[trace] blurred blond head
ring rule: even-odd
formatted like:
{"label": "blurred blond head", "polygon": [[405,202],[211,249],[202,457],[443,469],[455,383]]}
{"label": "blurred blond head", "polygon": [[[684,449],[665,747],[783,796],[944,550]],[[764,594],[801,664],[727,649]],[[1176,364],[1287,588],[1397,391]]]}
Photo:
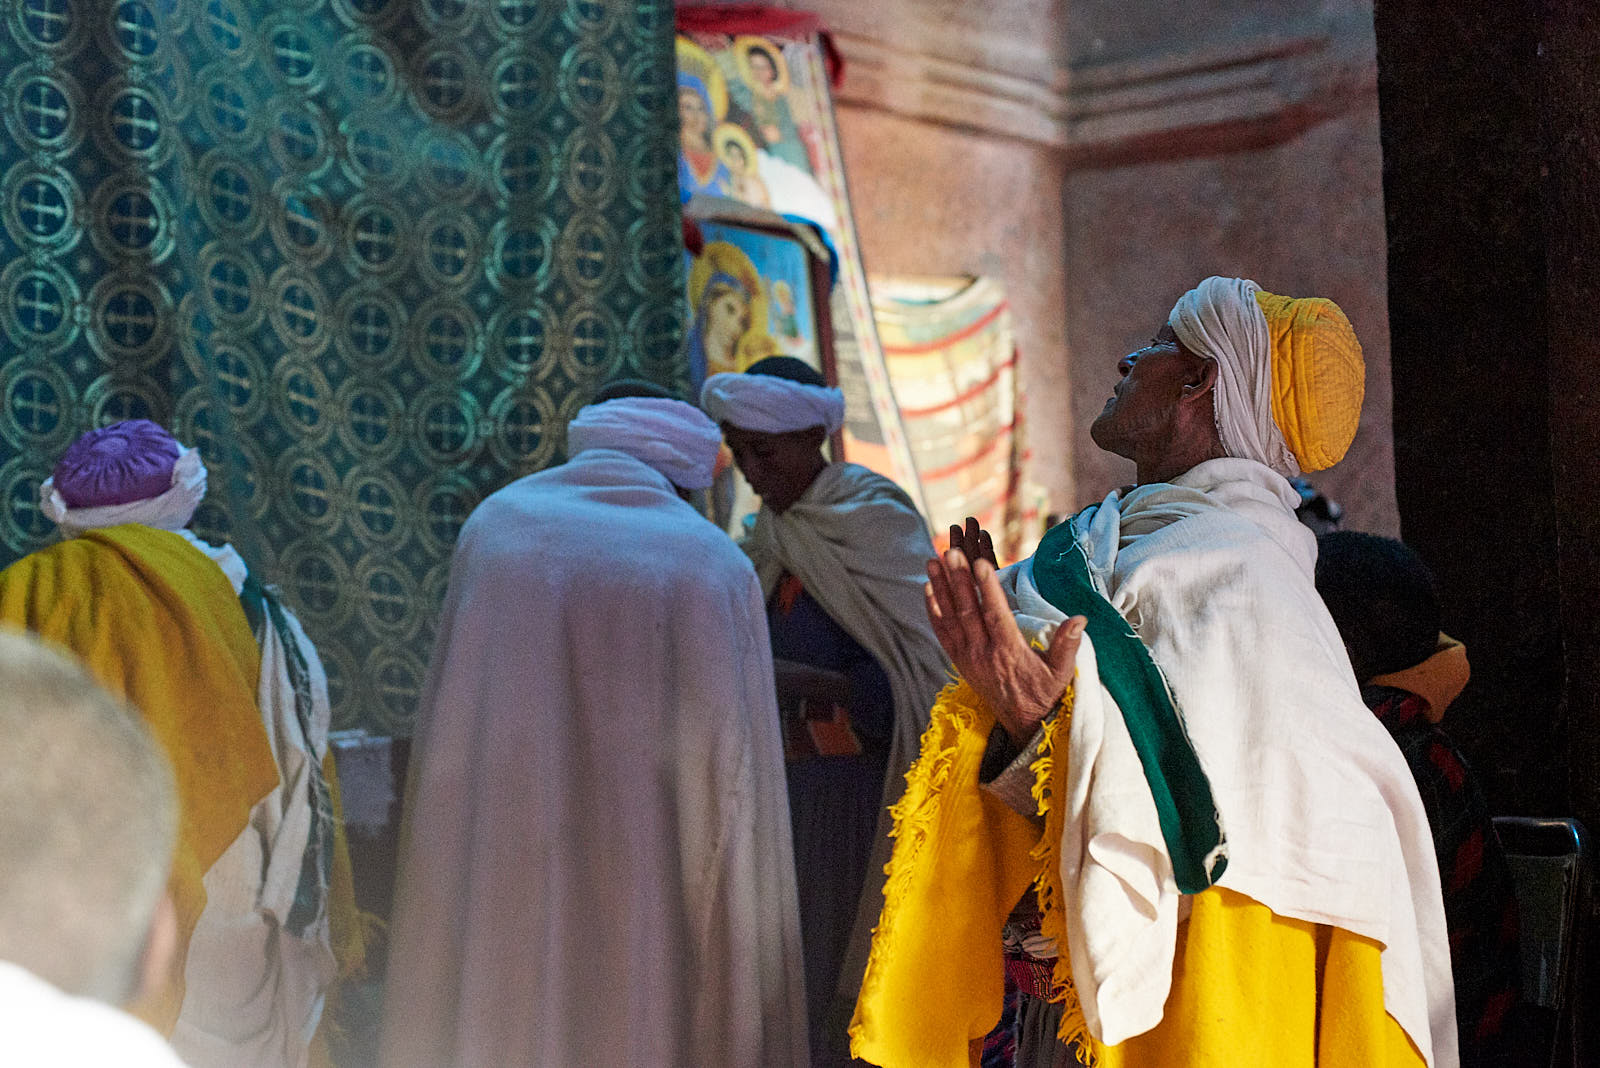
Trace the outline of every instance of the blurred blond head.
{"label": "blurred blond head", "polygon": [[77,663],[19,632],[0,632],[0,899],[0,958],[21,965],[64,991],[117,1004],[130,1001],[162,972],[172,917],[165,892],[178,830],[178,804],[172,772],[161,749],[135,711],[103,690]]}

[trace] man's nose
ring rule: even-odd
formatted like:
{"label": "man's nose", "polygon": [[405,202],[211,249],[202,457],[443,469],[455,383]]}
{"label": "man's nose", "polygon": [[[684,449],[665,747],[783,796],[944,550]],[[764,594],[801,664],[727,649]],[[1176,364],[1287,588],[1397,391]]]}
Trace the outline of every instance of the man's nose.
{"label": "man's nose", "polygon": [[1134,352],[1123,356],[1119,361],[1117,366],[1119,373],[1123,376],[1127,376],[1131,371],[1138,358],[1138,353]]}

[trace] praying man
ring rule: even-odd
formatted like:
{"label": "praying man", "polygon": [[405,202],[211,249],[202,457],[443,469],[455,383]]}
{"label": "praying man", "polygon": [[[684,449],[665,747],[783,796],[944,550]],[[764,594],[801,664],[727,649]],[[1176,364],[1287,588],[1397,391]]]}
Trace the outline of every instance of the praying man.
{"label": "praying man", "polygon": [[685,499],[710,485],[722,441],[714,423],[689,404],[642,389],[604,392],[567,426],[567,462],[521,478],[486,498],[460,532],[415,734],[394,918],[381,1061],[388,1068],[565,1068],[576,1065],[713,1065],[725,1068],[804,1068],[808,1065],[798,921],[772,664],[756,575],[736,546]]}
{"label": "praying man", "polygon": [[1338,462],[1357,429],[1364,371],[1353,328],[1332,301],[1273,296],[1246,279],[1210,277],[1181,297],[1152,343],[1120,359],[1121,379],[1091,430],[1099,446],[1134,461],[1138,480],[1048,532],[1032,557],[999,573],[973,537],[929,565],[928,612],[960,678],[942,693],[900,808],[886,898],[852,1028],[855,1054],[878,1066],[967,1066],[1001,1013],[1000,928],[1021,896],[1033,887],[1054,968],[1044,1043],[1017,1051],[1021,1065],[1216,1066],[1456,1068],[1457,1042],[1448,945],[1432,839],[1416,786],[1398,749],[1364,705],[1338,633],[1314,586],[1315,538],[1295,520],[1291,477]]}

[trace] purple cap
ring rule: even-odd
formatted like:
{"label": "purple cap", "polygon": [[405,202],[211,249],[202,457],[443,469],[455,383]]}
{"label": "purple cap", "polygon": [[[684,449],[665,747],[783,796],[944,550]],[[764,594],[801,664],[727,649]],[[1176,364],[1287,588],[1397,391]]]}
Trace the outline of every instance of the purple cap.
{"label": "purple cap", "polygon": [[54,486],[69,507],[80,508],[119,505],[160,496],[170,488],[175,464],[182,451],[176,439],[160,426],[146,419],[135,419],[88,431],[70,446],[53,469]]}

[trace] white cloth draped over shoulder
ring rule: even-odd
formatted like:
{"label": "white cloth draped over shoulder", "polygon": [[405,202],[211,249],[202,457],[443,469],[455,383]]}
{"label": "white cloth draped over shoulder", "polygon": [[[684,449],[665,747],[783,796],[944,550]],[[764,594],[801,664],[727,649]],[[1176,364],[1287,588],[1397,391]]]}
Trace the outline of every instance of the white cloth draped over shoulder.
{"label": "white cloth draped over shoulder", "polygon": [[620,451],[592,447],[563,465],[522,478],[484,500],[460,533],[414,741],[392,939],[381,1062],[388,1068],[567,1068],[576,1064],[804,1068],[808,1063],[802,959],[780,732],[762,598],[751,565],[724,534],[677,497],[667,477]]}
{"label": "white cloth draped over shoulder", "polygon": [[[1315,539],[1292,515],[1296,494],[1282,477],[1252,460],[1228,458],[1204,462],[1168,484],[1143,485],[1080,512],[1077,524],[1095,583],[1137,632],[1166,679],[1212,789],[1228,844],[1228,866],[1218,884],[1248,896],[1282,916],[1336,926],[1380,942],[1385,1006],[1434,1068],[1454,1068],[1457,1044],[1449,950],[1432,838],[1414,780],[1393,741],[1363,703],[1336,628],[1314,588]],[[1180,902],[1154,808],[1121,714],[1105,688],[1080,686],[1071,726],[1068,794],[1062,858],[1063,884],[1078,906],[1066,911],[1074,978],[1090,1027],[1110,1044],[1159,1024],[1170,985]],[[1001,576],[1024,630],[1041,633],[1065,617],[1037,594],[1030,557]],[[1092,644],[1085,640],[1077,664],[1080,680],[1095,671]]]}
{"label": "white cloth draped over shoulder", "polygon": [[744,547],[756,567],[764,597],[770,597],[784,571],[794,574],[826,613],[870,653],[889,677],[894,701],[894,729],[875,844],[838,994],[846,1005],[853,1005],[870,950],[871,930],[882,906],[883,871],[890,854],[888,806],[899,798],[905,787],[904,775],[920,751],[920,740],[937,693],[949,679],[949,664],[928,623],[923,590],[927,562],[935,553],[924,521],[904,491],[893,482],[858,465],[835,462],[825,467],[805,493],[781,515],[762,507]]}
{"label": "white cloth draped over shoulder", "polygon": [[[289,932],[289,922],[316,813],[310,801],[309,777],[318,772],[326,753],[331,714],[325,671],[313,644],[294,615],[285,608],[288,628],[307,667],[312,699],[311,737],[301,729],[284,646],[275,627],[266,624],[257,635],[262,655],[258,699],[280,782],[252,811],[248,826],[204,875],[207,902],[188,945],[185,998],[172,1037],[172,1044],[193,1068],[298,1068],[308,1063],[309,1045],[321,1020],[326,996],[337,975],[326,908],[300,936]],[[218,565],[239,595],[249,568],[232,546],[214,546],[181,529],[178,533]]]}

